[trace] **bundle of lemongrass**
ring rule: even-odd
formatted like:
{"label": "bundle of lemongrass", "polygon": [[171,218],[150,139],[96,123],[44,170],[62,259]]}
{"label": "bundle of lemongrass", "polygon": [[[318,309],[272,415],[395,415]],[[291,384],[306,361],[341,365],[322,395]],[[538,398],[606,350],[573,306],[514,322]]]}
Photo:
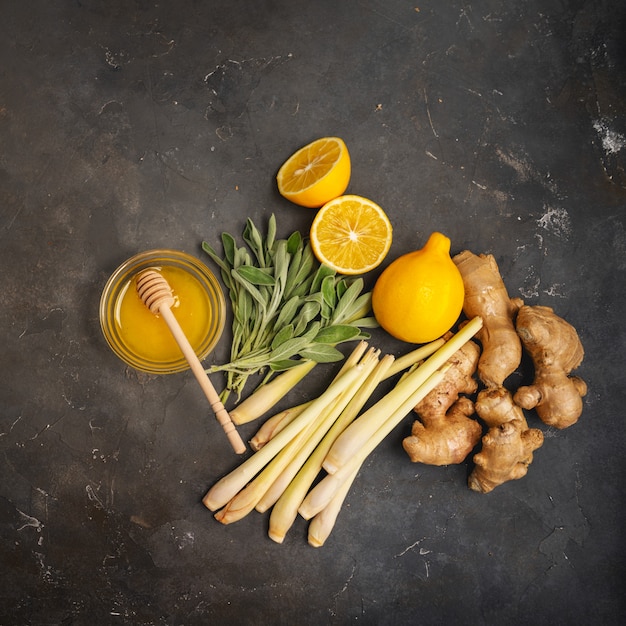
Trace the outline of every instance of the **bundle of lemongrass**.
{"label": "bundle of lemongrass", "polygon": [[[251,442],[255,452],[235,469],[216,483],[203,498],[204,505],[215,514],[216,519],[225,524],[239,520],[253,510],[263,512],[272,508],[269,521],[269,538],[281,544],[298,514],[310,521],[308,535],[309,544],[315,547],[322,546],[331,531],[344,500],[363,463],[369,455],[425,395],[441,381],[447,368],[446,362],[483,326],[480,317],[471,320],[447,341],[441,339],[421,347],[398,359],[390,355],[380,356],[380,352],[361,342],[345,362],[337,376],[320,396],[310,402],[281,413],[266,421]],[[359,414],[380,382],[404,370],[404,374],[392,389],[363,413]],[[322,471],[326,474],[312,489],[313,484]]]}

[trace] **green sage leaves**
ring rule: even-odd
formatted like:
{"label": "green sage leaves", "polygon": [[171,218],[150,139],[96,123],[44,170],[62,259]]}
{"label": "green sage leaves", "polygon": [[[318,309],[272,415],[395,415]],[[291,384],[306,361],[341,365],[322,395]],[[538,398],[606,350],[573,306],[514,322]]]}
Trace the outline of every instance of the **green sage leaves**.
{"label": "green sage leaves", "polygon": [[233,391],[240,397],[249,376],[264,370],[283,371],[305,360],[328,362],[342,360],[343,354],[333,346],[340,343],[369,337],[361,329],[377,325],[370,312],[371,293],[363,293],[363,280],[337,276],[333,270],[317,261],[308,242],[296,231],[286,239],[276,239],[277,229],[275,216],[271,214],[264,236],[249,218],[242,234],[245,245],[239,246],[234,237],[227,233],[221,235],[223,254],[219,255],[205,240],[201,246],[219,268],[222,280],[228,292],[233,314],[230,363],[212,367],[211,371],[225,371],[227,379],[225,395]]}

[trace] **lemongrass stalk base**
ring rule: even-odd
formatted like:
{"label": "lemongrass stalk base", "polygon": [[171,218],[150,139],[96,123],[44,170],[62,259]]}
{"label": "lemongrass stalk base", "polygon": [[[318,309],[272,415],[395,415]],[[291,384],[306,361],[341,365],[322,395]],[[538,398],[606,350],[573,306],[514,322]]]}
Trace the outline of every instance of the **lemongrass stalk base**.
{"label": "lemongrass stalk base", "polygon": [[269,525],[271,538],[284,537],[298,515],[298,510],[311,486],[322,469],[322,463],[328,451],[338,436],[356,417],[368,400],[380,381],[384,379],[387,372],[394,362],[394,357],[386,354],[380,361],[358,389],[350,402],[320,442],[276,503],[270,517]]}
{"label": "lemongrass stalk base", "polygon": [[308,543],[313,547],[322,547],[334,527],[336,520],[351,487],[358,474],[358,467],[348,477],[339,488],[328,504],[318,513],[314,516],[310,522],[308,530]]}
{"label": "lemongrass stalk base", "polygon": [[276,456],[293,437],[314,420],[320,411],[352,384],[361,372],[361,366],[357,365],[347,371],[332,384],[294,420],[257,452],[250,457],[229,474],[218,481],[207,493],[203,499],[203,503],[209,510],[216,511],[227,503]]}
{"label": "lemongrass stalk base", "polygon": [[[343,421],[352,419],[369,396],[370,391],[364,399],[360,393],[370,380],[374,371],[380,370],[377,351],[371,348],[359,364],[363,366],[363,372],[353,385],[342,394],[321,418],[315,431],[294,458],[278,481],[268,491],[260,503],[267,509],[270,505],[275,505],[270,516],[269,533],[270,538],[284,537],[296,518],[298,508],[308,488],[321,468],[321,462],[327,448],[323,443],[326,437]],[[358,407],[353,407],[356,399],[359,403]]]}
{"label": "lemongrass stalk base", "polygon": [[269,440],[280,432],[286,426],[303,412],[310,402],[308,402],[282,411],[267,419],[249,442],[252,450],[257,451],[261,449]]}
{"label": "lemongrass stalk base", "polygon": [[256,420],[270,410],[296,385],[318,364],[313,361],[304,361],[304,362],[280,374],[269,382],[261,386],[230,412],[231,419],[237,426]]}

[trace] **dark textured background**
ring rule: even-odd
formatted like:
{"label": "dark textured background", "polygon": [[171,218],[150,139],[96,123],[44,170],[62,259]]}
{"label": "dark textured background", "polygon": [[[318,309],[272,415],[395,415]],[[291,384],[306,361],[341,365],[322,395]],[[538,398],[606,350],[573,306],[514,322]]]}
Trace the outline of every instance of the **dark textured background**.
{"label": "dark textured background", "polygon": [[[3,2],[0,23],[0,323],[2,331],[0,403],[0,620],[1,624],[449,624],[619,624],[626,619],[624,600],[624,282],[626,266],[626,56],[624,3],[618,0],[439,1],[369,0],[180,1],[78,0],[63,2]],[[385,208],[396,229],[389,259],[422,245],[434,229],[449,235],[454,251],[493,252],[512,295],[552,307],[578,329],[587,353],[579,373],[590,384],[582,419],[561,433],[528,419],[547,436],[527,476],[484,497],[465,487],[470,464],[439,468],[411,464],[399,445],[412,423],[408,418],[367,460],[329,539],[321,550],[307,546],[305,521],[299,519],[282,546],[267,539],[267,516],[256,514],[225,528],[199,503],[207,488],[237,463],[189,373],[157,378],[129,370],[109,351],[99,330],[98,303],[103,284],[117,265],[136,252],[162,246],[187,251],[209,262],[199,248],[203,238],[217,246],[223,230],[239,235],[248,216],[262,226],[273,211],[282,235],[307,230],[313,214],[278,197],[274,174],[290,153],[314,138],[336,134],[346,139],[354,162],[350,192],[370,197]],[[320,367],[286,402],[296,404],[322,388],[334,369]],[[376,330],[375,344],[398,355],[408,349]],[[208,363],[226,360],[228,332]]]}

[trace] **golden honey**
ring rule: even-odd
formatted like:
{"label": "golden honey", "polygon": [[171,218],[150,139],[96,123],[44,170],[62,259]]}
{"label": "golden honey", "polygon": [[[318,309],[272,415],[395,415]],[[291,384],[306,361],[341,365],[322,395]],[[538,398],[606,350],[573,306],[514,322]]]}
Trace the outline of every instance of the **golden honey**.
{"label": "golden honey", "polygon": [[[147,360],[162,362],[174,360],[182,354],[163,319],[158,315],[154,315],[139,298],[136,288],[136,278],[132,277],[122,290],[115,307],[115,322],[118,326],[120,336],[130,349]],[[170,267],[157,268],[172,288],[175,301],[172,310],[188,340],[195,349],[201,344],[206,328],[210,326],[210,307],[207,295],[200,284],[188,273],[178,268]]]}
{"label": "golden honey", "polygon": [[185,253],[168,250],[157,250],[143,253],[130,259],[116,270],[105,286],[100,303],[100,317],[102,329],[109,346],[126,363],[138,369],[152,373],[171,373],[187,369],[188,365],[181,351],[164,320],[150,311],[140,299],[136,289],[136,276],[142,271],[150,267],[158,270],[168,282],[172,289],[175,302],[172,311],[199,358],[203,359],[217,343],[224,327],[225,304],[222,292],[214,275],[202,263]]}

